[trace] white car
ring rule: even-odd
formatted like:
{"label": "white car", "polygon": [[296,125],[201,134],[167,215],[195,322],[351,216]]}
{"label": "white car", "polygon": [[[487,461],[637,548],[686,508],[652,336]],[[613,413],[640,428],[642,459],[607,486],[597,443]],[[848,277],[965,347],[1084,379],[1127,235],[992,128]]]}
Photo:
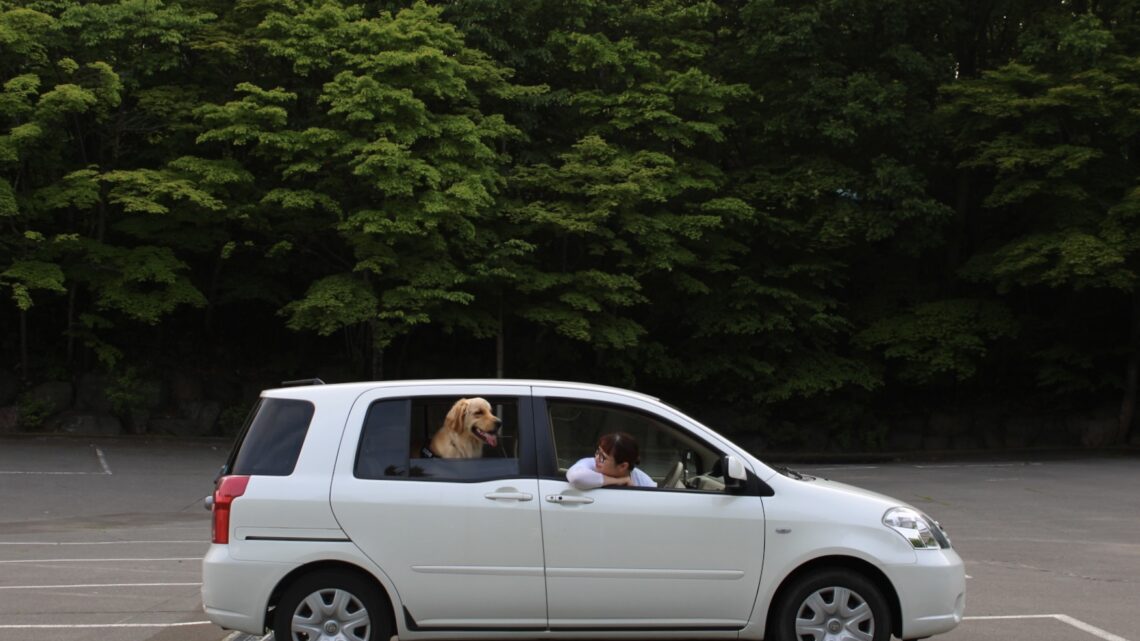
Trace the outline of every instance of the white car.
{"label": "white car", "polygon": [[[393,634],[401,639],[711,638],[792,641],[916,639],[951,630],[962,620],[965,596],[964,566],[938,523],[911,505],[851,486],[771,468],[717,433],[655,398],[624,390],[587,384],[523,380],[441,380],[294,386],[264,391],[222,472],[212,498],[214,540],[203,562],[202,599],[208,618],[222,627],[259,635],[272,628],[277,641],[387,641]],[[601,434],[631,433],[640,445],[640,466],[659,486],[577,489],[567,482],[567,467],[594,453]],[[446,459],[423,452],[453,403],[472,396],[486,398],[502,423],[497,438],[489,439],[478,459]]]}

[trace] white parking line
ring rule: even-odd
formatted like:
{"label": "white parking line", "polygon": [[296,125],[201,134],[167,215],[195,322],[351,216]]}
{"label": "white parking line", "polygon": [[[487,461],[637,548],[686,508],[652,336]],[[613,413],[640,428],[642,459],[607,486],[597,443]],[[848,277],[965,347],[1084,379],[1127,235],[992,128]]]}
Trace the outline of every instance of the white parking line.
{"label": "white parking line", "polygon": [[211,621],[189,621],[191,622],[155,623],[130,623],[108,624],[29,624],[25,625],[13,624],[0,625],[0,629],[5,630],[38,629],[95,629],[118,628],[159,628],[213,625]]}
{"label": "white parking line", "polygon": [[1070,625],[1107,641],[1127,641],[1126,639],[1108,632],[1069,616],[1061,614],[1056,616],[1057,620],[1064,622]]}
{"label": "white parking line", "polygon": [[273,641],[273,632],[260,637],[255,635],[250,635],[246,633],[235,631],[221,641]]}
{"label": "white parking line", "polygon": [[[152,628],[183,627],[205,625],[212,625],[211,621],[193,621],[189,622],[157,623],[86,624],[39,624],[17,625],[0,625],[0,629],[14,630],[27,629],[95,629],[118,628]],[[1009,615],[964,617],[964,621],[1010,620],[1023,619],[1053,619],[1067,624],[1097,637],[1105,641],[1129,641],[1124,638],[1106,631],[1064,614],[1044,614],[1040,615]]]}
{"label": "white parking line", "polygon": [[83,558],[61,559],[30,559],[8,560],[0,560],[0,564],[22,564],[45,563],[78,563],[101,562],[154,562],[177,561],[201,561],[202,557],[176,557],[154,558]]}
{"label": "white parking line", "polygon": [[95,448],[96,454],[105,475],[111,475],[112,473],[108,465],[105,457],[103,451],[99,448]]}
{"label": "white parking line", "polygon": [[42,475],[65,476],[104,476],[109,473],[104,472],[80,472],[58,471],[33,471],[11,470],[0,470],[0,474],[7,475]]}
{"label": "white parking line", "polygon": [[1003,463],[946,464],[917,464],[912,467],[919,469],[949,469],[998,468],[1009,468],[1033,466],[1039,466],[1043,465],[1041,462],[1029,462]]}
{"label": "white parking line", "polygon": [[880,466],[868,465],[852,465],[848,466],[840,466],[818,467],[806,467],[798,468],[807,471],[816,471],[857,470],[873,470],[880,469]]}
{"label": "white parking line", "polygon": [[[1029,462],[1003,463],[959,463],[937,464],[916,464],[905,466],[917,469],[963,469],[986,468],[1014,468],[1021,467],[1042,466],[1043,462]],[[884,466],[876,465],[833,465],[824,467],[804,466],[797,468],[810,472],[835,471],[866,470],[875,470],[884,469]]]}
{"label": "white parking line", "polygon": [[1129,641],[1124,638],[1101,629],[1065,614],[1043,614],[1039,615],[1004,615],[964,617],[963,620],[970,621],[1029,619],[1053,619],[1059,621],[1095,636],[1105,641]]}
{"label": "white parking line", "polygon": [[20,541],[8,542],[0,541],[0,546],[77,546],[139,544],[198,544],[207,545],[209,541],[200,540],[124,540],[122,541],[103,541],[81,542]]}
{"label": "white parking line", "polygon": [[117,588],[140,587],[182,587],[201,586],[201,582],[187,582],[185,583],[117,583],[95,584],[48,585],[0,586],[0,590],[25,590],[48,589],[68,589],[91,588]]}
{"label": "white parking line", "polygon": [[113,474],[108,464],[104,453],[100,448],[96,447],[95,452],[101,471],[97,472],[50,471],[28,470],[0,470],[0,475],[41,475],[64,476],[105,476]]}

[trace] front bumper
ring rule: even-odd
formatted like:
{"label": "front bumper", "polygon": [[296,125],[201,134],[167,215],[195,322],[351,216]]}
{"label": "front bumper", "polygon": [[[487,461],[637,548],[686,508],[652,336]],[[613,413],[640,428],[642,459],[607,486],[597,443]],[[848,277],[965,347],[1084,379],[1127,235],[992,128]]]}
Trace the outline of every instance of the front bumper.
{"label": "front bumper", "polygon": [[916,639],[950,631],[962,621],[965,607],[965,574],[963,561],[953,549],[916,551],[917,560],[915,564],[890,566],[887,570],[896,589],[901,608],[902,620],[902,630],[895,633],[903,639]]}

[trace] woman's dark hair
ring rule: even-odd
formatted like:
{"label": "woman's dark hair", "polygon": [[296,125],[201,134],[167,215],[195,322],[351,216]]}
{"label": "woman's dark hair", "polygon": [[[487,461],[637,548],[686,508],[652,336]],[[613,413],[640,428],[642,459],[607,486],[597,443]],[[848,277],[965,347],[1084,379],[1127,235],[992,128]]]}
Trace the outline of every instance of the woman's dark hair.
{"label": "woman's dark hair", "polygon": [[614,460],[615,464],[629,463],[630,470],[640,464],[640,452],[636,439],[630,434],[623,432],[618,432],[604,435],[599,440],[599,448]]}

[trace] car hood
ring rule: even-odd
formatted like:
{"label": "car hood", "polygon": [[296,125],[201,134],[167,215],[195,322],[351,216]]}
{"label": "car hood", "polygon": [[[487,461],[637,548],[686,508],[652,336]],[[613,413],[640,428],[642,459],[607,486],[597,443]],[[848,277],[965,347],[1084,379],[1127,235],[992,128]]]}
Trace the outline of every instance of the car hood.
{"label": "car hood", "polygon": [[784,490],[806,498],[810,496],[822,503],[837,503],[853,506],[857,504],[866,509],[875,511],[879,517],[888,509],[899,506],[914,507],[906,502],[890,496],[849,484],[804,474],[802,479],[777,473],[766,480],[778,494]]}
{"label": "car hood", "polygon": [[816,477],[813,481],[800,481],[808,483],[824,492],[839,493],[855,498],[860,498],[870,503],[881,503],[885,508],[907,504],[893,497],[856,486],[820,477]]}

